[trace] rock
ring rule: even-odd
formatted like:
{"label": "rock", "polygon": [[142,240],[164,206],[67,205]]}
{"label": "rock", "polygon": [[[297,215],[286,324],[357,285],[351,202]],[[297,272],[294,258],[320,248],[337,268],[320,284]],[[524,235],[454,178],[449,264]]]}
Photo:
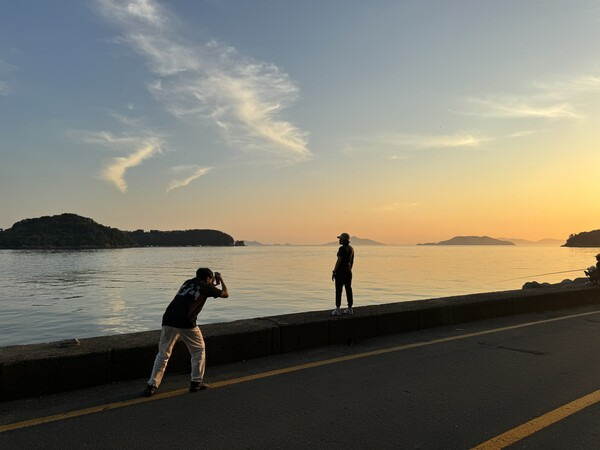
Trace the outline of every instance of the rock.
{"label": "rock", "polygon": [[536,281],[532,281],[530,282],[526,282],[522,287],[522,289],[534,289],[553,286],[551,284],[546,282],[542,283],[540,283]]}
{"label": "rock", "polygon": [[522,287],[522,289],[534,289],[553,286],[558,287],[573,287],[582,286],[588,284],[589,280],[584,277],[580,277],[573,280],[569,279],[565,279],[558,283],[552,284],[546,282],[542,283],[535,281],[526,282]]}

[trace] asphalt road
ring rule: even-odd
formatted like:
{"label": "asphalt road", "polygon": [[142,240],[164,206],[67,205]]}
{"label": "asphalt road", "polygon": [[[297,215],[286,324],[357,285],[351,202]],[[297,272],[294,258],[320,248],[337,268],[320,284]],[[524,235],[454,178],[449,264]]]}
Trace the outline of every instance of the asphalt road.
{"label": "asphalt road", "polygon": [[[374,339],[350,346],[335,346],[206,369],[208,379],[215,387],[195,394],[186,393],[187,376],[167,376],[158,396],[136,405],[146,380],[124,383],[22,401],[0,403],[0,427],[15,423],[23,427],[8,431],[0,428],[0,449],[53,448],[207,448],[211,449],[322,448],[466,449],[488,442],[483,448],[500,448],[489,440],[507,433],[511,448],[570,449],[600,449],[600,393],[582,406],[582,398],[600,389],[600,309],[582,308],[479,322]],[[62,414],[74,410],[75,417],[44,423],[22,421]],[[110,410],[88,413],[82,409],[105,404]],[[524,431],[510,432],[525,423]],[[529,422],[542,415],[538,423]]]}

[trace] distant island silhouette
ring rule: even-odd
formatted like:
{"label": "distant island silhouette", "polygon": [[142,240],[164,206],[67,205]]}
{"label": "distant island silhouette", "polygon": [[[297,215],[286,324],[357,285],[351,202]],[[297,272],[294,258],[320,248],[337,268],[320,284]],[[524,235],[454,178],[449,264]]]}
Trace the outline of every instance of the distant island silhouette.
{"label": "distant island silhouette", "polygon": [[[246,240],[244,242],[246,246],[271,246],[269,247],[278,246],[310,246],[314,245],[327,246],[335,246],[339,245],[338,241],[334,241],[326,243],[320,244],[293,244],[287,243],[283,244],[277,243],[263,243],[258,241]],[[373,240],[360,238],[353,236],[351,239],[351,244],[355,245],[376,246],[382,246],[387,245]]]}
{"label": "distant island silhouette", "polygon": [[486,236],[456,236],[448,240],[442,241],[435,243],[421,243],[416,245],[432,246],[430,245],[515,245],[513,242],[505,241],[493,238]]}
{"label": "distant island silhouette", "polygon": [[591,230],[593,231],[582,232],[575,234],[571,234],[563,246],[564,247],[596,247],[600,248],[600,230]]}
{"label": "distant island silhouette", "polygon": [[256,241],[250,240],[246,240],[244,241],[246,246],[268,246],[273,244],[266,244]]}
{"label": "distant island silhouette", "polygon": [[218,230],[200,229],[177,231],[164,231],[152,230],[147,233],[143,230],[125,231],[99,224],[92,219],[69,213],[64,214],[28,219],[17,222],[9,229],[0,231],[0,248],[5,249],[95,249],[157,246],[161,247],[184,246],[225,246],[244,245],[241,241],[236,241],[229,235]]}
{"label": "distant island silhouette", "polygon": [[[351,245],[379,246],[383,246],[386,244],[369,239],[359,238],[355,236],[351,236],[350,241]],[[322,244],[320,245],[324,246],[335,246],[339,245],[339,241],[334,241]]]}
{"label": "distant island silhouette", "polygon": [[282,243],[271,243],[267,244],[256,241],[248,240],[244,241],[244,246],[278,246],[276,247],[284,246],[288,247],[293,245],[289,243],[280,244]]}
{"label": "distant island silhouette", "polygon": [[542,239],[536,241],[532,241],[523,239],[513,238],[508,238],[500,237],[496,239],[512,242],[518,246],[554,246],[556,247],[561,246],[564,241],[562,240],[548,238]]}

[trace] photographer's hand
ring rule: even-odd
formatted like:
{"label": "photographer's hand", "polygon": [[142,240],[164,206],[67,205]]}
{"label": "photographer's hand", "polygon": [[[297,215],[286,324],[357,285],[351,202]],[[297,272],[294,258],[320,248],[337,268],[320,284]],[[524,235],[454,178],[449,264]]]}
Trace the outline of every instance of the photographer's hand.
{"label": "photographer's hand", "polygon": [[220,296],[220,298],[228,298],[229,296],[228,290],[226,285],[220,273],[218,273],[215,278],[217,279],[217,280],[221,285],[222,292]]}

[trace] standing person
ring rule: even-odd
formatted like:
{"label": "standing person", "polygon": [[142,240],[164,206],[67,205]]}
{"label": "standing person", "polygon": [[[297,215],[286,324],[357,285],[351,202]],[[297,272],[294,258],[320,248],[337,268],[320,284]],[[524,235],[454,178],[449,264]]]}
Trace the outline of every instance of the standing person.
{"label": "standing person", "polygon": [[348,307],[343,310],[343,314],[353,315],[353,295],[351,283],[352,283],[352,270],[354,259],[354,251],[352,246],[350,246],[350,237],[348,233],[343,233],[338,236],[340,247],[337,253],[337,260],[332,275],[332,279],[335,283],[336,292],[335,295],[336,308],[330,313],[334,316],[338,316],[342,314],[340,310],[342,292],[342,288],[345,288]]}
{"label": "standing person", "polygon": [[[173,348],[180,336],[191,354],[191,377],[190,392],[194,392],[208,388],[208,384],[204,382],[205,360],[205,346],[202,334],[196,323],[197,316],[202,309],[208,297],[225,298],[229,296],[228,290],[220,273],[213,273],[209,268],[199,268],[196,272],[196,277],[185,281],[167,308],[162,319],[162,327],[159,345],[159,351],[156,357],[151,375],[143,395],[150,397],[155,394],[161,382]],[[221,284],[221,289],[217,288],[217,284]]]}

